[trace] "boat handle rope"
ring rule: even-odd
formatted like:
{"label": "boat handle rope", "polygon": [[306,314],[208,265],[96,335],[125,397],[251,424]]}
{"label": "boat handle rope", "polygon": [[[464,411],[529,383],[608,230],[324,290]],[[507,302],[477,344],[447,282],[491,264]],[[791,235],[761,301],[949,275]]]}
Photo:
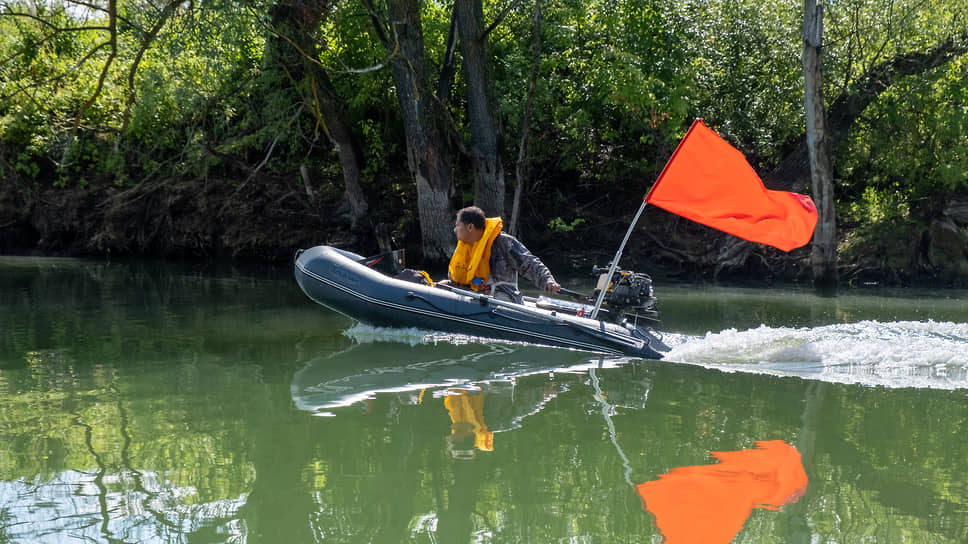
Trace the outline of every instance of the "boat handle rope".
{"label": "boat handle rope", "polygon": [[[405,297],[409,300],[416,299],[422,301],[431,307],[442,313],[453,316],[474,316],[492,313],[493,309],[473,313],[461,314],[456,313],[442,308],[423,296],[417,294],[412,291],[408,291]],[[486,306],[484,303],[482,306]]]}
{"label": "boat handle rope", "polygon": [[[406,298],[410,300],[416,299],[424,302],[428,305],[440,312],[449,315],[458,317],[469,316],[475,316],[492,313],[495,314],[500,314],[507,319],[521,323],[534,323],[536,318],[537,320],[558,326],[569,327],[589,335],[596,338],[603,338],[617,340],[624,343],[623,339],[609,337],[607,334],[599,334],[578,325],[549,319],[543,319],[539,317],[528,314],[524,314],[535,319],[529,320],[519,318],[509,314],[514,311],[509,309],[509,312],[499,312],[500,307],[490,307],[485,299],[478,299],[482,307],[487,307],[488,310],[479,312],[463,314],[450,311],[442,308],[426,298],[411,291],[407,291]],[[604,333],[604,323],[601,323],[602,331]],[[630,346],[635,344],[628,343]]]}
{"label": "boat handle rope", "polygon": [[[406,297],[409,301],[415,299],[420,300],[444,314],[455,316],[474,316],[491,313],[500,314],[507,319],[523,323],[533,323],[535,320],[528,320],[510,315],[514,311],[510,309],[506,312],[498,312],[502,307],[491,307],[487,304],[487,300],[482,297],[478,299],[482,307],[488,307],[488,310],[469,314],[459,314],[442,308],[426,298],[411,291],[407,291]],[[635,347],[637,343],[627,341],[623,338],[610,336],[604,330],[605,326],[603,322],[600,322],[601,332],[583,327],[579,325],[552,319],[545,319],[525,313],[524,315],[546,322],[553,325],[568,327],[597,339],[604,339],[623,344]],[[649,344],[648,340],[644,339],[638,339],[646,345]]]}
{"label": "boat handle rope", "polygon": [[[498,300],[443,284],[438,283],[437,285],[457,294],[476,300],[483,306],[493,306],[492,312],[497,313],[500,308],[509,310],[501,313],[504,317],[525,323],[532,322],[510,316],[508,313],[513,312],[542,320],[546,322],[571,328],[594,338],[606,340],[636,348],[651,345],[650,341],[636,336],[631,341],[621,337],[609,335],[605,329],[605,324],[603,320],[597,320],[600,331],[556,317],[554,313],[547,316],[537,314],[525,308],[515,308],[513,303]],[[407,296],[421,299],[440,311],[452,315],[459,315],[440,308],[412,292],[408,292]]]}
{"label": "boat handle rope", "polygon": [[[467,316],[475,316],[492,313],[496,314],[500,313],[504,318],[521,323],[534,323],[534,319],[530,320],[523,319],[508,314],[514,310],[506,312],[498,312],[502,307],[490,307],[487,302],[483,297],[478,300],[483,308],[487,306],[488,310],[479,312],[464,314],[459,314],[442,308],[426,298],[411,291],[408,291],[405,297],[409,300],[417,299],[422,301],[438,311],[445,314],[458,317]],[[601,323],[602,330],[602,334],[578,325],[549,319],[543,319],[539,317],[528,314],[523,314],[555,326],[568,327],[598,339],[605,339],[614,341],[635,347],[635,343],[627,342],[621,338],[608,336],[604,331],[604,323]],[[646,345],[649,343],[644,341]]]}
{"label": "boat handle rope", "polygon": [[[597,339],[608,340],[613,342],[627,345],[633,347],[638,347],[638,343],[634,341],[629,341],[624,338],[617,336],[612,336],[607,333],[604,322],[599,321],[601,332],[597,330],[574,323],[549,319],[545,319],[545,321],[551,324],[570,328],[577,331]],[[509,310],[506,312],[499,312],[502,308],[498,307],[491,310],[495,313],[499,313],[506,318],[512,320],[524,323],[531,323],[535,322],[514,317],[507,314],[515,310],[511,308],[503,308]],[[636,337],[643,345],[650,345],[649,340]],[[543,318],[536,316],[531,316],[540,320]],[[525,312],[524,315],[532,315]]]}

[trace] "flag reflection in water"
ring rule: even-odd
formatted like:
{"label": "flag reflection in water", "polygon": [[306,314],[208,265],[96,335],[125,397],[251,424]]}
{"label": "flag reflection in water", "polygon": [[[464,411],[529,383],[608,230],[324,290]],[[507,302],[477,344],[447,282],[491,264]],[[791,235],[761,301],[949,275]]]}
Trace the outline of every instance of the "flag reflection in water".
{"label": "flag reflection in water", "polygon": [[636,486],[646,509],[655,516],[656,523],[667,544],[700,542],[708,544],[728,543],[735,537],[754,508],[777,510],[784,505],[794,503],[806,492],[807,480],[800,454],[794,447],[781,441],[757,441],[754,448],[728,452],[711,452],[712,456],[720,461],[718,464],[677,468],[659,476],[659,480],[649,481]]}

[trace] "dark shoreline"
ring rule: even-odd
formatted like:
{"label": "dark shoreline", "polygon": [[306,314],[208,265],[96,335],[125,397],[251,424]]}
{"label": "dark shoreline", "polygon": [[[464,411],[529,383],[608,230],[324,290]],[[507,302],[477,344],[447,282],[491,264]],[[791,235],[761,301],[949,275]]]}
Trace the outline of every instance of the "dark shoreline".
{"label": "dark shoreline", "polygon": [[[413,215],[388,202],[371,212],[364,224],[352,225],[341,211],[340,194],[320,195],[309,201],[291,179],[263,179],[238,192],[232,182],[172,183],[137,189],[123,189],[111,185],[59,188],[36,185],[21,191],[12,183],[0,189],[0,255],[211,263],[221,261],[289,266],[297,250],[325,244],[367,255],[380,254],[375,235],[378,226],[390,229],[393,246],[407,250],[407,266],[429,270],[437,278],[446,274],[446,264],[420,262],[419,228]],[[659,283],[704,283],[745,286],[812,286],[809,245],[786,253],[769,247],[752,244],[656,210],[644,214],[622,255],[621,268],[649,273]],[[840,252],[840,287],[922,287],[939,289],[968,287],[968,245],[960,237],[960,225],[942,218],[926,228],[912,225],[898,235],[863,239],[849,226],[841,227],[841,240],[857,240]],[[607,266],[617,250],[634,209],[616,216],[614,209],[583,210],[584,223],[574,230],[554,232],[545,217],[525,217],[520,239],[559,276],[591,276],[592,265]],[[564,214],[569,210],[557,209],[551,213]]]}

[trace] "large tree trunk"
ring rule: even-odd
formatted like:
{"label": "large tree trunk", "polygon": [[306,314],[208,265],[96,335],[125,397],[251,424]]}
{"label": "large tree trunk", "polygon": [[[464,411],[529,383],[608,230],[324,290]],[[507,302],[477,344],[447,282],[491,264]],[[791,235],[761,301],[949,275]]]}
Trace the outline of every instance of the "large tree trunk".
{"label": "large tree trunk", "polygon": [[503,216],[505,191],[504,171],[500,155],[502,144],[501,128],[497,117],[488,62],[487,36],[484,32],[482,0],[456,0],[455,9],[466,81],[471,139],[471,157],[475,181],[475,203],[491,216]]}
{"label": "large tree trunk", "polygon": [[528,163],[530,158],[527,150],[530,133],[530,124],[537,82],[540,71],[542,22],[541,0],[535,0],[534,13],[534,38],[532,46],[532,67],[524,109],[522,113],[522,125],[518,156],[516,166],[516,179],[509,233],[517,238],[520,219],[520,205],[521,199],[529,173]]}
{"label": "large tree trunk", "polygon": [[425,68],[423,35],[418,0],[389,0],[388,5],[392,43],[386,44],[391,51],[397,50],[390,60],[405,131],[409,169],[417,188],[417,200],[422,239],[423,258],[429,261],[444,262],[449,258],[455,245],[453,230],[454,209],[451,203],[453,192],[453,174],[450,162],[451,150],[447,143],[444,111],[431,92]]}
{"label": "large tree trunk", "polygon": [[805,82],[805,105],[807,146],[814,199],[818,209],[819,218],[813,239],[812,264],[815,287],[828,288],[838,283],[836,241],[836,218],[834,206],[833,177],[829,155],[828,136],[826,122],[826,110],[823,99],[821,54],[822,34],[822,6],[815,0],[804,0],[804,35],[803,66]]}
{"label": "large tree trunk", "polygon": [[319,116],[319,125],[338,155],[344,180],[344,195],[349,208],[350,219],[354,224],[365,216],[368,206],[361,185],[361,169],[362,157],[359,145],[344,115],[346,108],[325,72],[314,60],[317,55],[318,47],[313,33],[328,10],[327,2],[295,1],[282,0],[270,10],[271,22],[275,34],[267,39],[264,61],[268,73],[277,70],[284,70],[285,78],[270,78],[269,85],[276,85],[286,80],[294,87],[308,86],[300,89],[304,101],[314,103],[312,110]]}

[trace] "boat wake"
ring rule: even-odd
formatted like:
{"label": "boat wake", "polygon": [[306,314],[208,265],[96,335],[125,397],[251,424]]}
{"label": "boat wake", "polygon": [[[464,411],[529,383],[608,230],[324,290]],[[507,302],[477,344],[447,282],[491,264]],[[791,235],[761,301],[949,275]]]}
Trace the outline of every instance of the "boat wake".
{"label": "boat wake", "polygon": [[[968,323],[900,321],[894,322],[862,321],[855,323],[803,328],[761,326],[747,330],[728,329],[699,336],[665,333],[663,339],[673,349],[663,357],[665,362],[689,364],[722,371],[797,377],[828,382],[897,388],[968,389]],[[343,333],[359,343],[405,343],[411,346],[484,344],[501,351],[514,351],[530,345],[415,329],[392,329],[357,325]],[[557,351],[562,348],[532,348]]]}
{"label": "boat wake", "polygon": [[693,364],[713,369],[798,377],[839,383],[851,383],[901,388],[968,389],[968,324],[927,321],[922,322],[908,321],[892,322],[862,321],[856,323],[831,325],[812,328],[760,327],[743,331],[730,329],[702,336],[666,335],[665,340],[673,349],[664,357],[664,361]]}
{"label": "boat wake", "polygon": [[515,342],[507,340],[498,340],[457,333],[448,333],[416,328],[395,328],[377,327],[360,323],[344,331],[344,335],[361,344],[380,342],[405,343],[411,346],[445,344],[459,345],[474,344],[497,344],[510,346],[519,345],[531,345],[521,342]]}

